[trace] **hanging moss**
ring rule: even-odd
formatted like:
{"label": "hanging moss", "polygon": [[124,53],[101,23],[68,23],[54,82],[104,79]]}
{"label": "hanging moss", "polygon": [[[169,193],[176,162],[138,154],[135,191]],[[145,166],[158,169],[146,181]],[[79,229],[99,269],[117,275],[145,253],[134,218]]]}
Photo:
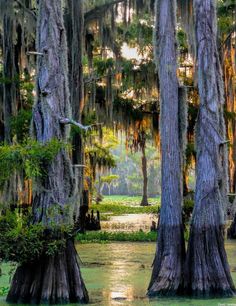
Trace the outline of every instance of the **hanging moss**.
{"label": "hanging moss", "polygon": [[87,147],[85,150],[85,157],[92,171],[92,180],[95,181],[96,175],[96,171],[106,170],[117,167],[116,166],[116,162],[113,155],[110,151],[110,149],[101,145],[97,143],[94,143],[91,147]]}

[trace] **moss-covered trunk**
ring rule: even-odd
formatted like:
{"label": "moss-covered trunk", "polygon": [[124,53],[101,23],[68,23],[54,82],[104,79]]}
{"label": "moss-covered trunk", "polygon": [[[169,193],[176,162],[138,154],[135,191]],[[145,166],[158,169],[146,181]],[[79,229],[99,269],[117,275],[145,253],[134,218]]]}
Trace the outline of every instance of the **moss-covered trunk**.
{"label": "moss-covered trunk", "polygon": [[192,221],[186,261],[185,278],[185,288],[189,294],[203,297],[221,295],[226,295],[230,296],[234,294],[235,290],[232,280],[224,246],[223,232],[224,222],[224,206],[227,200],[227,176],[225,156],[226,156],[225,147],[225,128],[223,114],[223,108],[224,100],[222,76],[218,54],[216,40],[217,27],[216,26],[216,2],[213,0],[194,0],[195,30],[195,35],[197,51],[198,86],[200,98],[200,107],[197,121],[196,134],[197,157],[196,168],[196,181],[195,204]]}
{"label": "moss-covered trunk", "polygon": [[181,147],[181,142],[178,116],[179,110],[179,101],[177,71],[176,39],[175,35],[176,23],[176,2],[171,0],[158,0],[156,3],[156,23],[155,38],[156,58],[158,69],[160,85],[161,105],[161,162],[162,184],[160,222],[158,233],[157,249],[155,257],[152,275],[148,291],[148,295],[173,295],[180,291],[182,283],[183,266],[185,251],[181,210],[182,200],[182,186]]}
{"label": "moss-covered trunk", "polygon": [[[61,0],[54,0],[50,1],[40,0],[39,5],[37,32],[38,67],[36,84],[37,94],[37,99],[33,109],[33,132],[36,139],[40,142],[45,143],[53,139],[68,143],[70,129],[61,122],[61,118],[71,118],[71,111],[68,84],[67,52],[66,35],[63,23]],[[88,302],[88,295],[82,279],[78,264],[76,251],[72,240],[68,240],[64,251],[53,256],[40,258],[37,262],[26,264],[19,267],[16,272],[7,298],[9,302],[40,303],[55,303]],[[54,223],[58,226],[73,224],[74,204],[76,187],[75,182],[75,177],[71,161],[67,150],[62,148],[50,164],[45,164],[45,171],[46,175],[38,180],[33,199],[33,219],[34,223],[42,222],[46,226],[50,228]]]}

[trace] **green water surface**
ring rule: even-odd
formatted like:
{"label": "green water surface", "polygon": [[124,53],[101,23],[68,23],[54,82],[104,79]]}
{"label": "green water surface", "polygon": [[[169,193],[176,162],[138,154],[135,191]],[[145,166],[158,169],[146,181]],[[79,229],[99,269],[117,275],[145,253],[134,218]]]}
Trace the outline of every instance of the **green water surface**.
{"label": "green water surface", "polygon": [[[133,243],[123,242],[121,243],[99,244],[78,244],[77,248],[81,261],[82,272],[85,283],[89,292],[90,300],[91,305],[107,306],[114,305],[129,305],[142,306],[140,305],[181,306],[236,306],[236,298],[224,299],[220,299],[200,300],[183,298],[169,299],[157,299],[149,300],[146,296],[146,290],[150,279],[151,271],[151,267],[155,251],[155,243]],[[233,278],[236,285],[236,242],[230,241],[226,243],[226,247]],[[0,287],[4,286],[8,286],[9,276],[6,275],[0,278]],[[6,306],[5,298],[1,296],[0,301],[0,306]],[[5,265],[4,271],[8,268]]]}

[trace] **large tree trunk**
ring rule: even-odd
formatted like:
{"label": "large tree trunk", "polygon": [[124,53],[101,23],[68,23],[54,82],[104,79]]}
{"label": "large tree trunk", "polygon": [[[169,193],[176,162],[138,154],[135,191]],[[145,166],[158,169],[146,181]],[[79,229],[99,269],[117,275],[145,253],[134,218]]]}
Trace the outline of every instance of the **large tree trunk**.
{"label": "large tree trunk", "polygon": [[[69,137],[69,128],[64,125],[62,118],[71,118],[71,113],[68,84],[67,51],[66,37],[62,15],[61,0],[40,0],[37,33],[38,70],[37,79],[37,99],[33,111],[33,129],[36,139],[40,142],[45,143],[53,139],[57,139],[66,143]],[[33,263],[22,265],[17,268],[7,299],[9,302],[52,303],[88,302],[88,295],[80,272],[75,249],[72,240],[68,240],[64,251],[54,256],[44,257]],[[53,224],[62,225],[72,224],[74,207],[75,191],[75,177],[67,149],[61,149],[52,162],[44,165],[47,176],[43,176],[37,183],[37,187],[33,200],[33,219],[35,223],[41,222],[46,226],[53,229]]]}
{"label": "large tree trunk", "polygon": [[148,206],[148,198],[147,193],[148,183],[147,166],[147,160],[145,152],[145,144],[142,148],[142,166],[143,182],[143,191],[142,200],[140,205],[143,206]]}
{"label": "large tree trunk", "polygon": [[66,249],[62,252],[54,256],[48,257],[43,257],[36,263],[25,264],[18,267],[16,272],[13,278],[11,287],[8,296],[7,301],[13,303],[42,304],[61,304],[82,302],[86,302],[88,298],[87,293],[85,294],[83,281],[80,275],[80,270],[73,241],[68,241]]}
{"label": "large tree trunk", "polygon": [[157,249],[154,261],[154,265],[150,284],[148,290],[148,295],[171,295],[175,294],[181,290],[184,258],[185,253],[183,229],[181,212],[182,196],[181,192],[182,188],[182,183],[181,158],[180,154],[181,150],[179,129],[178,114],[179,110],[177,69],[175,28],[176,28],[176,1],[168,0],[158,0],[156,3],[156,30],[155,35],[156,39],[155,43],[160,85],[161,103],[161,141],[162,163],[161,162],[162,184],[160,222],[158,233]]}
{"label": "large tree trunk", "polygon": [[232,280],[224,246],[223,230],[224,224],[224,205],[227,200],[226,190],[227,192],[227,174],[225,160],[225,129],[223,115],[223,103],[224,101],[222,75],[218,55],[216,40],[216,5],[214,0],[194,0],[195,28],[195,32],[197,51],[198,84],[200,99],[200,107],[197,121],[196,136],[197,153],[195,205],[193,213],[185,270],[185,288],[189,294],[203,297],[221,295],[225,295],[230,296],[234,294],[235,290]]}

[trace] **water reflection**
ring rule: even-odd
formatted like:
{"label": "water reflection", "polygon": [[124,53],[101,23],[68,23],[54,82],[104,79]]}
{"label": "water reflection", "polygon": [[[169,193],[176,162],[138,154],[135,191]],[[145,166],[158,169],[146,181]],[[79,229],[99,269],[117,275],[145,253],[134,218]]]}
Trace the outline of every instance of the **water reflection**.
{"label": "water reflection", "polygon": [[[129,250],[127,250],[127,245],[119,245],[119,247],[115,244],[111,244],[109,247],[110,256],[113,258],[113,264],[110,269],[109,278],[109,282],[110,286],[109,290],[105,289],[103,291],[103,295],[105,298],[105,300],[111,301],[115,306],[115,304],[119,305],[124,300],[128,301],[132,301],[134,296],[134,288],[132,284],[127,284],[126,280],[129,278],[130,270],[132,268],[132,264],[131,264],[133,256],[132,249],[132,245],[133,244],[129,245]],[[120,254],[122,250],[122,257]]]}
{"label": "water reflection", "polygon": [[[147,305],[170,306],[218,306],[218,304],[236,304],[236,298],[230,299],[199,300],[182,298],[174,299],[159,299],[149,300],[146,296],[146,291],[151,273],[151,266],[155,250],[155,243],[113,243],[111,244],[92,244],[78,245],[78,250],[84,263],[82,270],[83,276],[90,295],[92,304],[105,306],[128,305],[143,306]],[[236,284],[236,242],[227,242],[226,246],[233,277]]]}
{"label": "water reflection", "polygon": [[101,226],[102,230],[115,231],[123,231],[127,232],[132,231],[137,231],[141,230],[145,231],[149,231],[153,220],[157,225],[157,218],[158,220],[157,214],[128,214],[126,215],[116,216],[112,216],[109,221],[101,221]]}
{"label": "water reflection", "polygon": [[[82,274],[87,287],[92,305],[101,306],[115,306],[119,305],[138,306],[144,306],[149,305],[154,306],[205,306],[232,305],[236,306],[236,298],[228,299],[222,299],[200,300],[182,298],[174,299],[160,299],[148,300],[146,296],[146,291],[151,273],[151,266],[155,251],[155,243],[113,243],[111,244],[79,244],[77,247],[82,263]],[[233,278],[236,285],[236,242],[226,242],[226,247]],[[0,300],[0,306],[8,306],[3,297]]]}

